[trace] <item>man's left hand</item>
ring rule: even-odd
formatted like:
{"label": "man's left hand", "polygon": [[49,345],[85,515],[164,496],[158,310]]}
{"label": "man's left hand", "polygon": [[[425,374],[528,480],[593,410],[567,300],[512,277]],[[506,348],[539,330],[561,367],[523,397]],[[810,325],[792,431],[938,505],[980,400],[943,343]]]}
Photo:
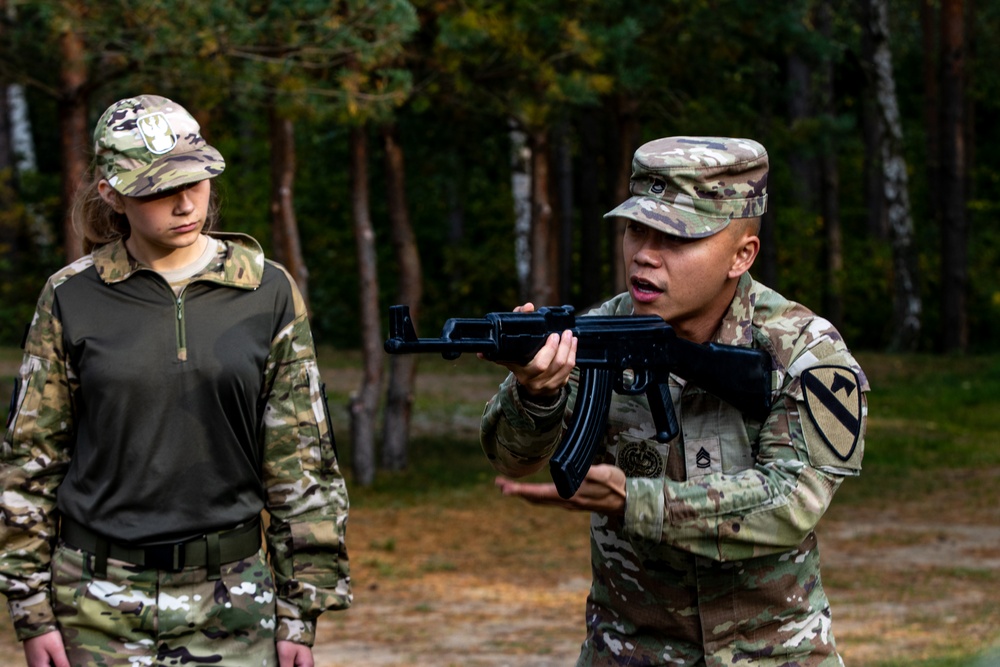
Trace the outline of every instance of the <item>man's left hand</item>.
{"label": "man's left hand", "polygon": [[577,492],[569,499],[561,498],[553,483],[522,483],[498,476],[495,482],[503,495],[519,497],[533,504],[556,506],[571,510],[594,512],[609,515],[623,515],[625,511],[626,489],[626,478],[624,472],[618,467],[607,464],[599,464],[591,467]]}

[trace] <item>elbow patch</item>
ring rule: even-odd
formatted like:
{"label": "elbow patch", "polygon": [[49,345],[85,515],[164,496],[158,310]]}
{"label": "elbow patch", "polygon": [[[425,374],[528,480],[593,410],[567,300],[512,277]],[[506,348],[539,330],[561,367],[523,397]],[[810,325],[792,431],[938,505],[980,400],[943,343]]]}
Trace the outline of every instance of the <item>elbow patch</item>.
{"label": "elbow patch", "polygon": [[802,420],[802,427],[811,464],[818,468],[844,469],[855,472],[861,469],[866,412],[861,383],[857,374],[847,366],[813,366],[803,371],[800,377],[804,407],[807,418]]}

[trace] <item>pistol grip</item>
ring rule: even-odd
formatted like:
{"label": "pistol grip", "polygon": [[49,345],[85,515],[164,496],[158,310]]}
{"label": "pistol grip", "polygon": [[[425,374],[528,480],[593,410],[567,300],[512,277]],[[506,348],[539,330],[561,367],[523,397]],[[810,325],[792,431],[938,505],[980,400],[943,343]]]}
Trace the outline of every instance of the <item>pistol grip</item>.
{"label": "pistol grip", "polygon": [[646,395],[656,431],[655,438],[658,442],[666,443],[675,438],[679,431],[679,427],[673,405],[668,382],[657,384],[651,384],[647,387]]}
{"label": "pistol grip", "polygon": [[612,378],[610,369],[582,368],[572,419],[557,450],[549,461],[550,473],[560,496],[567,499],[575,494],[590,468],[606,427],[612,391]]}

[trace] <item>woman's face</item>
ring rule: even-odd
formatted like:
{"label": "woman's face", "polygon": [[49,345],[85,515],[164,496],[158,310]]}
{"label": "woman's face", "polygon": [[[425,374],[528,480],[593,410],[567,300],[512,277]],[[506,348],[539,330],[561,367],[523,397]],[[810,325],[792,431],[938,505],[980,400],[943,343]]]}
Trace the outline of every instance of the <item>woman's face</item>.
{"label": "woman's face", "polygon": [[117,195],[105,180],[98,185],[101,196],[117,211],[127,217],[130,229],[126,245],[133,257],[150,267],[167,269],[182,266],[197,258],[202,249],[198,242],[207,219],[211,194],[211,182],[206,179],[158,194],[142,197],[130,197]]}

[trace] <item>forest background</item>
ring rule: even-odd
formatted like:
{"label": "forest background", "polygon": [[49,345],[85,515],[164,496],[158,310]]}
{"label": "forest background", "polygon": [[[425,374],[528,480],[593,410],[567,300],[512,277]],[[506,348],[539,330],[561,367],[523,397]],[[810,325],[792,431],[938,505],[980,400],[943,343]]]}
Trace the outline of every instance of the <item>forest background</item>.
{"label": "forest background", "polygon": [[229,166],[220,178],[223,230],[249,233],[291,270],[308,298],[315,336],[321,345],[362,350],[363,371],[349,410],[356,482],[370,484],[374,470],[373,438],[385,384],[383,465],[403,468],[416,361],[382,354],[388,304],[409,303],[421,335],[433,335],[445,318],[509,309],[525,300],[584,308],[621,290],[620,229],[601,215],[626,197],[631,155],[643,141],[676,134],[746,136],[762,142],[770,153],[769,207],[755,276],[834,321],[855,349],[958,354],[996,351],[1000,326],[1000,231],[994,223],[1000,152],[993,154],[1000,98],[999,3],[995,0],[665,0],[640,4],[616,0],[326,0],[0,0],[0,142],[0,346],[19,343],[45,277],[80,254],[79,239],[67,223],[66,206],[93,157],[91,131],[102,110],[121,97],[147,92],[169,96],[192,111]]}

